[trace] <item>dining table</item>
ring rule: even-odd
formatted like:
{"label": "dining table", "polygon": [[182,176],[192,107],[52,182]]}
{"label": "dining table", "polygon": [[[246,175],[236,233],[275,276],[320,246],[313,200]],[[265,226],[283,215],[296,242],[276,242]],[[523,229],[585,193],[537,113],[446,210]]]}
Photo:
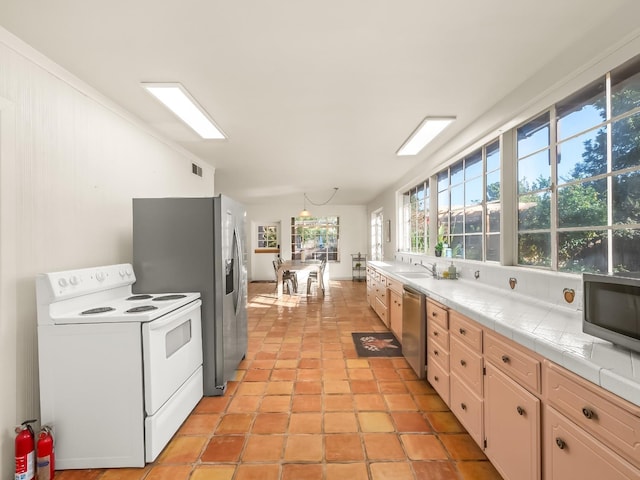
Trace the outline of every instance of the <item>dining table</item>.
{"label": "dining table", "polygon": [[320,274],[320,268],[322,264],[322,260],[284,260],[278,265],[277,276],[277,297],[281,297],[283,294],[283,272],[287,271],[306,272],[307,274],[314,271],[317,273],[318,283],[318,289],[324,290],[323,275]]}

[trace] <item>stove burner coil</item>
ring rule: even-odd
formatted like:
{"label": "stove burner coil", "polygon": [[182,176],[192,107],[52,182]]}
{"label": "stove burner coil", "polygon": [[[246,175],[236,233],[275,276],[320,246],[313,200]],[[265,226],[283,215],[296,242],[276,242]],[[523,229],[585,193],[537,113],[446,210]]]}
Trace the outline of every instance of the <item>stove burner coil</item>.
{"label": "stove burner coil", "polygon": [[165,301],[181,299],[186,297],[186,295],[178,294],[175,294],[171,295],[167,295],[159,296],[154,298],[153,301]]}
{"label": "stove burner coil", "polygon": [[81,315],[88,315],[104,313],[116,310],[112,307],[98,307],[81,312]]}
{"label": "stove burner coil", "polygon": [[137,313],[149,311],[158,309],[157,308],[157,307],[150,305],[144,305],[142,306],[134,307],[125,311],[125,313]]}
{"label": "stove burner coil", "polygon": [[152,295],[144,294],[139,294],[141,295],[136,295],[126,298],[127,301],[144,300],[153,298],[152,297]]}

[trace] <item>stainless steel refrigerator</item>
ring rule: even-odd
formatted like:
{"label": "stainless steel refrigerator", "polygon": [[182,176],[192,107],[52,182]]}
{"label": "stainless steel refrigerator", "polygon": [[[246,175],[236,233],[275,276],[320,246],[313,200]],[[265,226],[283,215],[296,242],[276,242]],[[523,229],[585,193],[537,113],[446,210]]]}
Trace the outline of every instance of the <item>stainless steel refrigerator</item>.
{"label": "stainless steel refrigerator", "polygon": [[225,196],[203,198],[155,198],[133,199],[133,266],[137,281],[133,286],[134,293],[189,292],[200,291],[202,300],[202,319],[204,394],[208,396],[222,395],[226,388],[226,383],[234,378],[237,366],[246,354],[248,341],[247,326],[247,277],[245,243],[245,207]]}

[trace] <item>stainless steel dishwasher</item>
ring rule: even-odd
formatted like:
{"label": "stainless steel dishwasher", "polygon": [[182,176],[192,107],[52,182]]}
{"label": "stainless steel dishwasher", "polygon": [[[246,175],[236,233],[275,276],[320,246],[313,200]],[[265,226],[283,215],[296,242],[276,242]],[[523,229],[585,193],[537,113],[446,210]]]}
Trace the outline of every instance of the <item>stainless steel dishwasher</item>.
{"label": "stainless steel dishwasher", "polygon": [[404,286],[403,295],[402,336],[402,350],[404,356],[419,378],[425,378],[426,338],[426,328],[425,295],[409,287]]}

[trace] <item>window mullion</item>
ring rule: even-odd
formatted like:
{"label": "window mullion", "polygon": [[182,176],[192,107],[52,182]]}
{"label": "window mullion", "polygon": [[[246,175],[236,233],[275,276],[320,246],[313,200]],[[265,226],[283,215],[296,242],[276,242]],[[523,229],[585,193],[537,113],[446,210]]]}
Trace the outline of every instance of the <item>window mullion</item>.
{"label": "window mullion", "polygon": [[558,197],[557,186],[558,182],[557,177],[557,162],[558,154],[557,124],[556,109],[553,105],[550,110],[550,153],[551,180],[550,191],[551,200],[550,205],[550,218],[551,270],[557,271],[558,267],[558,242],[559,238],[558,233]]}
{"label": "window mullion", "polygon": [[[606,150],[607,172],[607,221],[609,226],[614,225],[613,216],[613,176],[611,173],[613,169],[612,140],[612,124],[611,120],[612,114],[611,81],[611,74],[609,71],[605,78],[606,93],[605,97],[606,101],[606,117],[608,121],[606,130],[607,146]],[[609,274],[613,273],[613,229],[609,228],[607,236],[607,270]]]}

